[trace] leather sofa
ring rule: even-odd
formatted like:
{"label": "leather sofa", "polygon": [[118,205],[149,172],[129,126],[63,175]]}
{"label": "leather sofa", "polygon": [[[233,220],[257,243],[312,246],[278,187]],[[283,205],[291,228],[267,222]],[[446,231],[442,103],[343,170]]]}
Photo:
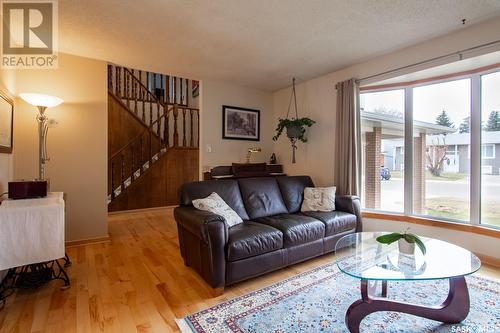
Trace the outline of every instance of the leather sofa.
{"label": "leather sofa", "polygon": [[[184,184],[180,189],[180,206],[173,211],[177,225],[181,254],[186,265],[193,268],[214,288],[219,288],[333,251],[339,238],[347,234],[361,231],[362,223],[359,198],[354,196],[336,196],[336,210],[331,212],[300,212],[303,196],[304,188],[314,186],[310,176],[278,176],[222,180],[211,180]],[[229,228],[223,217],[192,207],[192,200],[206,197],[215,191],[245,222]]]}

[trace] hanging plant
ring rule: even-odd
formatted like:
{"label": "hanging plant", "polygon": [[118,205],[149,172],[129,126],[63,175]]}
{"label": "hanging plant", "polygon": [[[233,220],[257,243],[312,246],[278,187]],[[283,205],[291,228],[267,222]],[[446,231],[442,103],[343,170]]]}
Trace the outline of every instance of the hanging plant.
{"label": "hanging plant", "polygon": [[273,138],[274,142],[280,137],[284,129],[288,130],[287,131],[287,137],[291,139],[296,139],[302,142],[307,142],[307,138],[305,137],[306,127],[310,127],[316,122],[306,117],[298,119],[287,119],[279,118],[278,123],[276,130],[276,134]]}
{"label": "hanging plant", "polygon": [[[307,117],[301,118],[298,117],[298,112],[296,99],[295,82],[295,78],[293,78],[292,85],[292,92],[286,118],[279,118],[277,127],[276,128],[276,135],[272,138],[276,142],[283,132],[284,129],[286,129],[287,136],[292,144],[292,163],[296,163],[295,155],[296,145],[297,141],[307,142],[307,138],[305,137],[306,127],[310,127],[316,122]],[[289,118],[289,115],[291,107],[292,100],[293,98],[295,110],[295,118]]]}

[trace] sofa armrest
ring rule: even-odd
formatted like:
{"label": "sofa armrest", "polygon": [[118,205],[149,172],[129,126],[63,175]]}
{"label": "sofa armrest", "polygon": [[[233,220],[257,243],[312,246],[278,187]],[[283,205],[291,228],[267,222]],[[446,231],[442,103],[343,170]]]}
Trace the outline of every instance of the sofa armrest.
{"label": "sofa armrest", "polygon": [[222,216],[205,211],[197,209],[191,206],[182,206],[174,208],[174,216],[176,221],[186,229],[201,239],[208,243],[210,239],[215,240],[216,238],[222,241],[223,245],[227,244],[228,234],[228,228],[227,224]]}
{"label": "sofa armrest", "polygon": [[335,197],[336,210],[342,211],[356,215],[357,221],[356,232],[362,232],[362,225],[361,204],[359,196],[345,195],[340,195]]}
{"label": "sofa armrest", "polygon": [[228,240],[228,226],[224,218],[219,215],[197,209],[191,206],[182,206],[174,209],[174,216],[178,226],[179,243],[182,256],[186,265],[193,268],[214,288],[219,288],[225,285],[226,262],[225,258],[225,247]]}

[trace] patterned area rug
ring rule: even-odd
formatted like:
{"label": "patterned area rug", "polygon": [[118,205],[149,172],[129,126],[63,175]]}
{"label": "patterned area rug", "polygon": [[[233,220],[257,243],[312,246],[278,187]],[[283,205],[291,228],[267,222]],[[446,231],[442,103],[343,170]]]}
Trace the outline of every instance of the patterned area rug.
{"label": "patterned area rug", "polygon": [[[336,265],[332,263],[298,275],[251,293],[239,297],[177,320],[178,325],[182,332],[211,333],[236,332],[254,333],[323,332],[348,332],[344,322],[345,313],[350,304],[360,298],[359,280],[351,277],[339,271]],[[361,324],[361,332],[377,333],[398,332],[500,332],[500,282],[470,275],[467,279],[471,302],[471,310],[467,318],[460,324],[448,325],[414,316],[395,312],[377,312],[366,317]],[[434,305],[442,303],[448,292],[448,282],[440,280],[416,282],[389,282],[388,298],[426,305]]]}

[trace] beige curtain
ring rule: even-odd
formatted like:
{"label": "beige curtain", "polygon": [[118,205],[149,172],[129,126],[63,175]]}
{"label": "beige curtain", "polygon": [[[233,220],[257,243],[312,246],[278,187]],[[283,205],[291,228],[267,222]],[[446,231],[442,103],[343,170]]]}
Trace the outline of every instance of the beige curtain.
{"label": "beige curtain", "polygon": [[360,132],[360,118],[358,108],[358,87],[355,79],[350,79],[336,84],[337,93],[336,126],[335,147],[336,145],[335,168],[334,176],[338,194],[359,195],[360,189],[360,154],[359,150]]}

